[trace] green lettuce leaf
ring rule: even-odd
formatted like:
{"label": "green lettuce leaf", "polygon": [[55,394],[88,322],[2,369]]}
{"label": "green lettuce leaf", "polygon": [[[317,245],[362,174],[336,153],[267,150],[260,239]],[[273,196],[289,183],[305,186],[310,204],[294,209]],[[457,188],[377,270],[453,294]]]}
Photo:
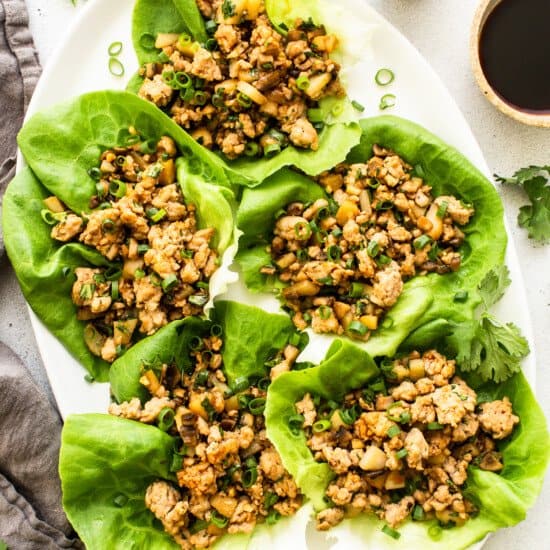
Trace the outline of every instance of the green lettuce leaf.
{"label": "green lettuce leaf", "polygon": [[9,185],[3,200],[3,230],[6,249],[15,271],[24,296],[34,311],[51,332],[61,341],[69,351],[88,371],[97,381],[106,381],[108,377],[108,363],[90,353],[84,341],[84,331],[85,323],[77,320],[75,307],[71,299],[71,290],[75,279],[74,268],[85,265],[89,265],[98,267],[111,265],[100,253],[83,245],[72,243],[64,245],[50,238],[51,227],[43,222],[40,214],[44,206],[42,200],[51,195],[40,183],[29,168],[24,168]]}
{"label": "green lettuce leaf", "polygon": [[267,432],[268,437],[280,453],[283,463],[305,495],[311,500],[315,508],[322,508],[326,506],[323,499],[325,489],[333,476],[327,464],[316,462],[307,446],[303,432],[295,434],[289,426],[289,418],[296,414],[295,403],[301,399],[307,392],[337,401],[353,388],[360,387],[378,375],[379,371],[371,357],[366,353],[347,341],[335,340],[328,351],[325,359],[319,366],[305,370],[288,372],[277,377],[269,387],[265,412]]}
{"label": "green lettuce leaf", "polygon": [[221,266],[212,277],[210,285],[210,299],[225,291],[228,282],[237,276],[228,269],[236,251],[238,238],[233,225],[235,200],[219,158],[200,146],[161,112],[148,103],[127,92],[93,92],[35,115],[26,123],[18,138],[21,149],[32,170],[25,170],[10,183],[4,202],[3,228],[7,251],[28,303],[46,325],[96,380],[106,381],[109,365],[89,352],[83,340],[84,323],[76,320],[76,309],[69,296],[75,275],[64,276],[65,268],[111,265],[97,252],[76,243],[63,244],[49,238],[50,228],[41,218],[42,200],[53,193],[76,213],[89,212],[89,200],[96,192],[94,180],[87,174],[90,168],[98,166],[101,153],[109,148],[125,144],[129,127],[133,126],[144,140],[156,140],[166,134],[176,141],[183,156],[178,162],[178,178],[186,201],[196,204],[199,227],[209,226],[216,229],[216,247],[222,258]]}
{"label": "green lettuce leaf", "polygon": [[[325,127],[319,134],[319,147],[317,151],[306,150],[289,146],[280,153],[269,158],[251,159],[245,158],[224,162],[228,177],[236,184],[254,187],[278,170],[286,166],[295,166],[309,175],[316,175],[343,161],[352,147],[358,143],[360,136],[360,129],[357,123],[357,115],[347,98],[328,98],[319,103],[324,115]],[[134,10],[132,37],[140,65],[158,60],[158,50],[143,47],[143,36],[155,36],[160,32],[188,32],[194,40],[204,44],[206,37],[203,22],[194,0],[137,0]],[[330,17],[323,7],[323,3],[310,0],[295,0],[292,4],[292,16],[290,20],[286,3],[266,2],[266,8],[268,15],[274,23],[287,22],[294,23],[293,17],[302,15],[307,19],[313,16],[314,20],[330,29]],[[136,74],[131,80],[127,88],[129,92],[137,93],[143,79]]]}
{"label": "green lettuce leaf", "polygon": [[[363,347],[374,356],[392,355],[408,334],[415,332],[406,345],[414,348],[416,338],[430,332],[433,322],[437,325],[445,320],[450,331],[452,326],[473,319],[475,309],[481,302],[477,287],[488,271],[503,264],[507,240],[503,219],[502,204],[494,187],[465,157],[425,129],[409,121],[393,116],[381,116],[362,120],[360,124],[363,132],[360,144],[351,151],[346,161],[351,163],[364,162],[372,156],[372,145],[377,144],[390,148],[415,167],[421,167],[426,182],[433,187],[434,195],[451,194],[474,205],[476,212],[469,224],[463,228],[466,238],[461,248],[462,260],[461,268],[457,272],[441,276],[436,274],[416,277],[405,283],[403,293],[395,305],[386,315],[393,320],[393,325],[380,328]],[[315,200],[322,191],[316,183],[302,176],[293,179],[286,175],[275,174],[258,187],[245,190],[237,214],[237,223],[243,232],[238,259],[247,286],[253,291],[270,291],[274,281],[256,272],[257,267],[270,263],[264,245],[269,242],[276,212],[291,200]],[[453,300],[458,292],[467,292],[468,298],[464,303]]]}
{"label": "green lettuce leaf", "polygon": [[62,434],[59,469],[62,482],[63,506],[69,520],[89,550],[156,548],[160,550],[174,550],[180,547],[159,526],[154,516],[145,506],[144,498],[147,485],[158,479],[174,480],[174,476],[169,470],[174,447],[174,439],[157,428],[137,422],[101,414],[70,415],[65,422]]}
{"label": "green lettuce leaf", "polygon": [[[466,491],[469,497],[479,505],[481,513],[461,527],[444,530],[438,527],[436,522],[407,522],[399,528],[400,537],[397,542],[380,531],[384,523],[373,516],[363,515],[344,522],[329,532],[331,539],[336,538],[350,548],[359,547],[427,549],[444,547],[453,550],[465,549],[492,531],[517,524],[524,519],[527,511],[534,503],[541,488],[550,455],[550,440],[544,415],[522,373],[517,373],[504,384],[489,383],[479,386],[471,376],[468,381],[477,391],[492,400],[508,396],[521,420],[512,436],[499,444],[505,466],[500,475],[470,467]],[[298,485],[318,511],[328,506],[323,498],[326,488],[334,476],[327,464],[316,462],[307,446],[303,432],[296,435],[288,428],[288,418],[296,413],[294,405],[306,392],[339,402],[346,392],[364,386],[378,371],[369,356],[355,346],[336,340],[326,359],[320,366],[305,371],[289,372],[277,378],[269,388],[266,410],[267,433],[281,455],[284,464],[295,477]],[[438,338],[445,334],[445,326],[440,324],[439,329],[432,325],[431,335]]]}

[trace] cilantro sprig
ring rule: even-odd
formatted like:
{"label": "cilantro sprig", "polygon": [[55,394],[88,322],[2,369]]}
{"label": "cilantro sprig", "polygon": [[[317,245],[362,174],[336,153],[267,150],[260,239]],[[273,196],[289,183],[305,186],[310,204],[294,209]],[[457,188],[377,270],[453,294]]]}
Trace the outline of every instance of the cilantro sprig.
{"label": "cilantro sprig", "polygon": [[518,327],[512,323],[503,324],[487,312],[488,308],[496,303],[503,295],[510,282],[509,271],[506,266],[501,266],[488,272],[477,288],[483,303],[484,310],[479,319],[461,325],[454,331],[458,347],[457,361],[465,371],[475,371],[483,381],[493,380],[497,383],[503,382],[521,369],[521,362],[530,352],[527,340],[523,337]]}
{"label": "cilantro sprig", "polygon": [[518,225],[528,230],[529,237],[543,244],[550,241],[550,166],[530,166],[519,170],[510,178],[505,178],[494,174],[497,181],[504,184],[517,185],[521,186],[532,204],[520,207],[518,217]]}

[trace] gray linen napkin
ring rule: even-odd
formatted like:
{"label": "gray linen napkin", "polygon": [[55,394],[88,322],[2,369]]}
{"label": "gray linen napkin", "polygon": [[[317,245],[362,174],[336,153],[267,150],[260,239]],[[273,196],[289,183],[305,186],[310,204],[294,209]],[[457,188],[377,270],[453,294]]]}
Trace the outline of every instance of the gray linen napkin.
{"label": "gray linen napkin", "polygon": [[[34,383],[18,357],[0,341],[0,540],[6,543],[10,550],[56,550],[62,548],[82,548],[82,543],[69,538],[74,534],[61,507],[61,488],[57,470],[61,428],[61,420],[47,398]],[[0,0],[0,206],[5,188],[14,175],[16,158],[16,137],[40,72],[40,67],[28,26],[28,19],[24,0]],[[2,268],[0,278],[11,277],[11,273]],[[3,252],[3,240],[0,233],[0,258]]]}

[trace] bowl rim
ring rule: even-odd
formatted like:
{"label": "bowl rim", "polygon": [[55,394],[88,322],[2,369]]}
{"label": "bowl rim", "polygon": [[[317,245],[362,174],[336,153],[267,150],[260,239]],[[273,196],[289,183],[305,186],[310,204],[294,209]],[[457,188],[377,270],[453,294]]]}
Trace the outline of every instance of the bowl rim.
{"label": "bowl rim", "polygon": [[502,0],[481,0],[476,10],[470,32],[470,58],[473,72],[477,84],[485,98],[502,113],[522,123],[532,126],[550,128],[550,113],[545,113],[537,114],[524,111],[504,101],[495,91],[486,78],[482,68],[479,52],[479,41],[482,29],[487,19],[492,12]]}

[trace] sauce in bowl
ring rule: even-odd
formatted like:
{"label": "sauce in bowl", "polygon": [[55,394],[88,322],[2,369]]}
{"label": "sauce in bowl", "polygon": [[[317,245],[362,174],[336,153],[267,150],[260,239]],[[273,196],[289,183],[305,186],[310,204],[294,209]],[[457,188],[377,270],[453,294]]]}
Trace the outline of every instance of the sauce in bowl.
{"label": "sauce in bowl", "polygon": [[550,0],[502,0],[489,15],[481,31],[479,42],[479,54],[482,70],[488,82],[501,99],[512,106],[528,113],[543,114],[550,113]]}

